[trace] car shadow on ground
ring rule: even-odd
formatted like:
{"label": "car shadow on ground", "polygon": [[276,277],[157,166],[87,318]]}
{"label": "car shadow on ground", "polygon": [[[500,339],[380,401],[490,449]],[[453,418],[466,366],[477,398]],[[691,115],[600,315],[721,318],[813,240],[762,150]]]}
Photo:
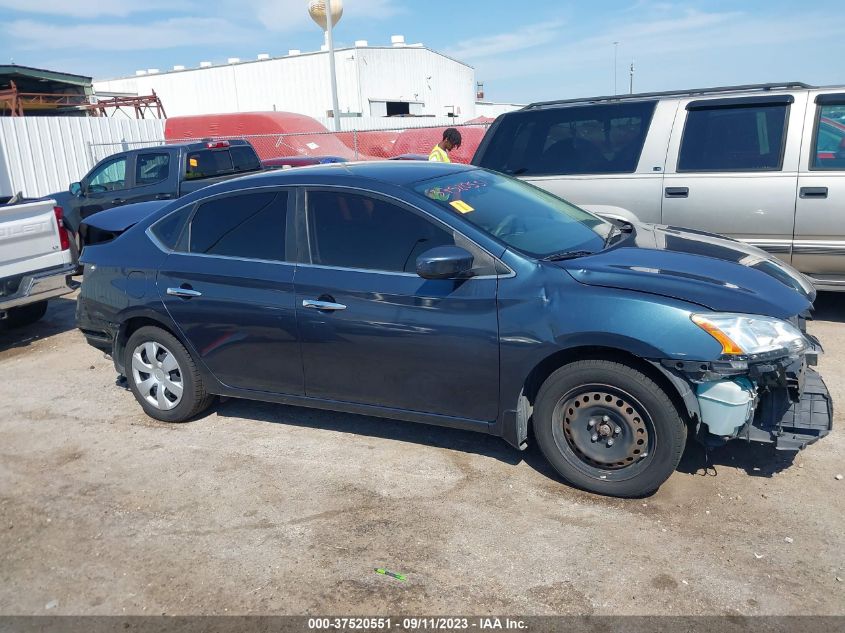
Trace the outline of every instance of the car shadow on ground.
{"label": "car shadow on ground", "polygon": [[[537,472],[557,482],[568,485],[547,462],[530,432],[527,449],[520,451],[513,448],[500,438],[479,433],[389,419],[235,399],[220,402],[216,411],[223,417],[232,417],[353,434],[464,452],[489,457],[511,465],[516,465],[523,461]],[[795,453],[777,452],[773,446],[756,444],[740,441],[729,442],[726,446],[710,450],[709,456],[697,441],[689,439],[677,471],[704,476],[718,476],[719,467],[743,469],[750,476],[769,477],[793,465]]]}
{"label": "car shadow on ground", "polygon": [[797,453],[789,451],[777,451],[772,444],[753,443],[741,440],[734,440],[721,447],[713,448],[708,453],[702,444],[690,437],[677,471],[704,476],[718,476],[719,467],[743,469],[749,476],[769,478],[776,474],[793,466]]}
{"label": "car shadow on ground", "polygon": [[217,406],[218,415],[345,433],[361,436],[392,440],[483,455],[514,465],[522,461],[526,451],[517,451],[500,438],[479,433],[391,419],[299,407],[236,399],[226,399]]}
{"label": "car shadow on ground", "polygon": [[836,322],[840,323],[845,322],[845,293],[835,292],[819,292],[815,302],[813,316],[814,320]]}
{"label": "car shadow on ground", "polygon": [[74,298],[60,297],[49,301],[47,312],[43,318],[31,325],[13,328],[9,328],[4,322],[0,320],[0,353],[17,348],[25,347],[36,341],[75,329],[75,314],[76,302]]}

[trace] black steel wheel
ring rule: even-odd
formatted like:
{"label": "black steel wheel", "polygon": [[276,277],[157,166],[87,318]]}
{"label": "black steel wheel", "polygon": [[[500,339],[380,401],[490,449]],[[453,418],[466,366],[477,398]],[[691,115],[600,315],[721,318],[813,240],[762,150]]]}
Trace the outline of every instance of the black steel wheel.
{"label": "black steel wheel", "polygon": [[686,427],[673,403],[663,389],[643,373],[627,365],[608,361],[580,361],[563,367],[552,374],[543,385],[535,403],[534,418],[535,435],[546,458],[565,479],[578,487],[601,494],[624,497],[642,496],[653,492],[672,474],[680,459],[686,439]]}

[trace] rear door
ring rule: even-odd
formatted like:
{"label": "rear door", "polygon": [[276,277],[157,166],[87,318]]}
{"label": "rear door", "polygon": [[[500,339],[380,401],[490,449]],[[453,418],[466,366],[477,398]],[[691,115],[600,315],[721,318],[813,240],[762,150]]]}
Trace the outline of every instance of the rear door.
{"label": "rear door", "polygon": [[177,163],[178,152],[151,149],[147,152],[138,153],[135,158],[134,169],[133,188],[127,192],[126,198],[127,202],[138,202],[156,200],[166,200],[176,197],[176,174],[180,168]]}
{"label": "rear door", "polygon": [[810,97],[805,123],[804,143],[799,172],[793,264],[801,271],[811,276],[818,284],[840,289],[845,288],[845,92],[833,93],[813,92]]}
{"label": "rear door", "polygon": [[302,395],[302,367],[297,330],[293,283],[295,266],[290,260],[294,232],[290,228],[295,194],[291,190],[275,188],[257,188],[210,198],[199,204],[177,243],[176,251],[170,254],[159,273],[157,282],[159,293],[169,313],[197,354],[220,382],[231,387],[265,392]]}
{"label": "rear door", "polygon": [[[306,393],[310,397],[490,422],[498,413],[499,350],[495,268],[493,258],[421,212],[390,199],[357,190],[334,189],[328,190],[311,189],[307,193],[307,232],[310,251],[297,271],[297,308],[301,334]],[[479,270],[491,273],[460,281],[423,279],[415,273],[416,257],[433,247],[456,243],[474,253]]]}
{"label": "rear door", "polygon": [[663,192],[663,222],[675,226],[692,228],[726,235],[758,246],[790,262],[794,223],[798,162],[806,99],[806,93],[771,95],[682,101],[671,139]]}

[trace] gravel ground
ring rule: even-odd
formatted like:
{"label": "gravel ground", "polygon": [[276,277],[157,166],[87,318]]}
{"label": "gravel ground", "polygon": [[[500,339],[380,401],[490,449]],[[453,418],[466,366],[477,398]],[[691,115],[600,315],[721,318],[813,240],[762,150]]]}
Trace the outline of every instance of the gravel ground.
{"label": "gravel ground", "polygon": [[[387,613],[426,614],[845,614],[845,482],[834,477],[845,472],[841,404],[832,434],[790,461],[766,448],[735,444],[713,453],[715,468],[705,474],[701,449],[691,443],[680,468],[652,498],[626,501],[602,498],[568,488],[549,470],[535,446],[520,454],[498,439],[470,433],[351,415],[232,400],[199,421],[178,425],[159,424],[144,416],[130,393],[116,387],[112,363],[86,344],[73,325],[74,300],[56,299],[41,324],[0,333],[0,614],[364,614]],[[837,403],[845,402],[845,295],[821,295],[812,329],[828,350],[819,367]],[[373,572],[380,566],[407,575],[406,583]]]}

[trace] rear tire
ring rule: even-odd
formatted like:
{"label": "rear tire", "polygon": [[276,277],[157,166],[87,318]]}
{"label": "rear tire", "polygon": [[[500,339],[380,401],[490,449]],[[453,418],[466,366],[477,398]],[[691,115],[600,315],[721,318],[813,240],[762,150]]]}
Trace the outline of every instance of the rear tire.
{"label": "rear tire", "polygon": [[45,300],[34,303],[9,309],[5,321],[9,328],[14,328],[21,327],[35,323],[45,315],[49,303]]}
{"label": "rear tire", "polygon": [[130,336],[125,348],[124,364],[128,386],[147,415],[158,420],[168,422],[183,422],[191,419],[208,409],[216,398],[206,391],[199,371],[189,352],[172,334],[158,327],[147,326],[139,329]]}
{"label": "rear tire", "polygon": [[630,366],[610,361],[590,360],[575,362],[558,369],[545,381],[537,396],[533,418],[534,431],[541,449],[548,461],[563,478],[576,487],[599,494],[618,497],[641,497],[652,493],[669,478],[679,463],[686,441],[687,429],[676,408],[664,390],[646,375]]}

